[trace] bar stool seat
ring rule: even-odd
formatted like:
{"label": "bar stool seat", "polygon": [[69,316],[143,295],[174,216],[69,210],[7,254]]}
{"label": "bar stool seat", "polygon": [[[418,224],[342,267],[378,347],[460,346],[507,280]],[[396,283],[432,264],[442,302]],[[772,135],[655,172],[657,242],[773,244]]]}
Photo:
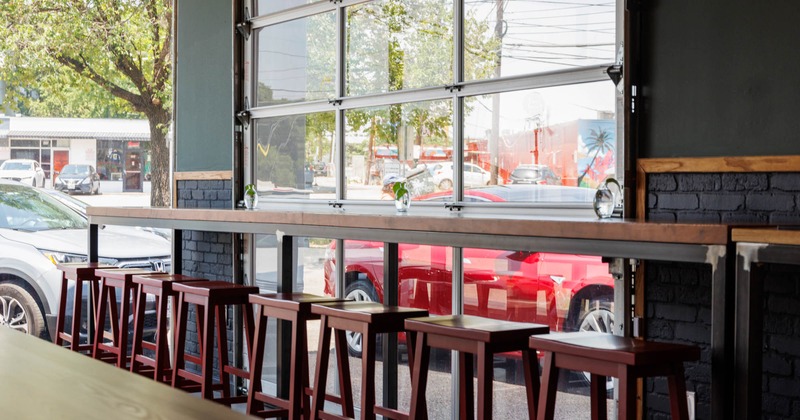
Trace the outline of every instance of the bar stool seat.
{"label": "bar stool seat", "polygon": [[[133,275],[152,274],[157,272],[136,268],[97,269],[96,274],[100,279],[100,294],[97,305],[96,318],[97,333],[94,340],[93,357],[113,364],[124,369],[128,369],[129,355],[128,351],[129,317],[135,310]],[[107,311],[111,329],[110,333],[105,330]],[[119,310],[117,306],[117,289],[121,292]],[[134,306],[133,311],[131,308],[132,302]]]}
{"label": "bar stool seat", "polygon": [[[176,283],[172,285],[174,291],[179,293],[172,377],[172,387],[188,390],[200,390],[202,398],[228,405],[247,402],[247,396],[231,396],[230,381],[229,374],[245,379],[249,378],[248,372],[230,365],[228,359],[227,332],[227,307],[238,307],[243,309],[244,330],[248,354],[252,349],[253,308],[249,303],[249,295],[258,293],[258,287],[240,285],[222,281],[202,281],[196,282]],[[186,335],[188,327],[188,306],[191,304],[195,305],[200,358],[186,353]],[[216,330],[219,376],[220,382],[214,385],[213,378],[214,344]],[[199,375],[186,369],[186,360],[198,364],[201,372]],[[213,396],[216,389],[222,393],[220,397]]]}
{"label": "bar stool seat", "polygon": [[[56,327],[53,337],[55,345],[63,346],[67,343],[70,350],[91,355],[93,351],[93,337],[94,331],[91,324],[95,321],[87,322],[87,344],[80,344],[80,333],[83,314],[82,299],[84,282],[89,284],[89,304],[88,308],[91,312],[90,317],[95,318],[100,278],[96,276],[95,271],[99,269],[112,269],[116,266],[94,262],[77,262],[75,263],[58,263],[57,267],[62,273],[60,298],[58,307]],[[69,333],[65,329],[67,310],[67,301],[69,296],[68,281],[75,281],[73,292],[73,305]]]}
{"label": "bar stool seat", "polygon": [[606,419],[606,377],[617,377],[619,390],[618,419],[634,419],[636,415],[636,378],[652,376],[668,376],[672,419],[688,419],[688,413],[683,362],[699,360],[700,350],[697,346],[647,341],[601,333],[575,332],[530,337],[528,346],[544,353],[545,357],[537,420],[553,420],[559,370],[566,369],[591,372],[591,410],[593,419]]}
{"label": "bar stool seat", "polygon": [[[362,379],[361,402],[361,419],[374,419],[376,414],[391,418],[409,418],[406,414],[390,408],[375,406],[375,351],[377,334],[386,333],[394,333],[404,331],[404,323],[407,318],[423,317],[429,315],[426,310],[393,306],[385,306],[378,303],[361,301],[363,302],[345,302],[318,304],[312,305],[311,312],[321,316],[320,337],[315,374],[311,418],[316,420],[323,415],[327,418],[353,418],[354,414],[350,381],[348,354],[345,331],[358,332],[362,334]],[[321,396],[326,395],[326,387],[328,364],[328,352],[332,329],[336,332],[336,352],[338,372],[343,378],[346,388],[342,387],[341,393],[344,401],[342,408],[343,416],[323,412],[324,400]],[[413,352],[409,351],[409,363],[413,366]]]}
{"label": "bar stool seat", "polygon": [[[256,305],[254,348],[250,356],[250,387],[247,404],[247,413],[263,417],[287,417],[292,420],[303,418],[308,419],[310,411],[309,384],[307,321],[320,319],[320,315],[311,312],[312,304],[342,302],[348,301],[344,299],[303,293],[274,293],[268,294],[250,295],[249,302]],[[261,386],[262,365],[266,343],[265,342],[267,322],[269,317],[291,322],[291,341],[289,373],[289,390],[288,399],[263,394]],[[329,400],[342,404],[341,397],[325,396]],[[263,402],[279,408],[275,409],[263,409]]]}
{"label": "bar stool seat", "polygon": [[[130,368],[131,372],[143,374],[151,377],[158,382],[170,383],[172,374],[168,341],[169,331],[174,332],[174,327],[178,293],[174,291],[172,285],[176,283],[195,281],[206,281],[206,279],[178,274],[160,273],[156,274],[136,275],[131,278],[136,289],[136,309],[134,313],[134,330],[132,346]],[[156,319],[155,342],[146,341],[144,337],[146,295],[155,295],[156,301]],[[172,300],[172,315],[168,320],[168,310],[170,299]],[[153,352],[153,357],[145,356],[144,349]]]}
{"label": "bar stool seat", "polygon": [[466,315],[452,315],[409,319],[405,321],[405,328],[410,336],[409,340],[414,343],[414,360],[412,376],[412,397],[410,419],[427,418],[425,397],[430,349],[432,347],[458,351],[460,376],[459,380],[460,410],[461,419],[472,419],[474,410],[472,373],[473,369],[472,354],[477,357],[478,419],[492,419],[493,354],[515,351],[522,351],[529,415],[532,419],[535,411],[539,385],[538,376],[532,377],[531,365],[536,366],[536,354],[528,345],[528,337],[537,334],[545,334],[549,332],[549,326],[538,324],[513,322]]}

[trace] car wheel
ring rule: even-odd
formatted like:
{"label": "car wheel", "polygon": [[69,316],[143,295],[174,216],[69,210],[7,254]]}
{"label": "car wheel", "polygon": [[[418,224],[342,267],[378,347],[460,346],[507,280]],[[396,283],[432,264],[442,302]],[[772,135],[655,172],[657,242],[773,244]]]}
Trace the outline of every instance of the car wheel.
{"label": "car wheel", "polygon": [[41,338],[47,338],[45,323],[43,313],[34,297],[26,290],[18,285],[10,283],[0,284],[0,326],[14,329]]}
{"label": "car wheel", "polygon": [[[612,307],[612,297],[591,301],[586,309],[582,311],[581,319],[578,330],[583,331],[606,333],[610,334],[613,333],[614,323],[614,315]],[[613,392],[613,378],[607,376],[606,387],[607,392]],[[591,381],[591,375],[587,372],[583,372],[582,375],[588,385]]]}
{"label": "car wheel", "polygon": [[[370,284],[368,280],[360,279],[349,284],[345,290],[345,298],[355,301],[362,302],[378,302],[379,300],[375,288]],[[363,345],[362,340],[362,334],[349,331],[346,331],[346,338],[349,354],[354,357],[361,357]],[[380,342],[380,336],[377,341]]]}
{"label": "car wheel", "polygon": [[452,190],[453,186],[452,180],[448,179],[441,180],[438,186],[440,190]]}

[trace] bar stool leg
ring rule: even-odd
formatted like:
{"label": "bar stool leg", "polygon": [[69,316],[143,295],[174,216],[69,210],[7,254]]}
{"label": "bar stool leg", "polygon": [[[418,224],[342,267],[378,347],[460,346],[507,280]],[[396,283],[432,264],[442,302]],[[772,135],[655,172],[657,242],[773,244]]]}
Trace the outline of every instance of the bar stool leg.
{"label": "bar stool leg", "polygon": [[461,420],[469,420],[474,418],[474,402],[473,369],[473,357],[471,353],[458,352],[459,362],[459,388],[460,402],[459,411]]}
{"label": "bar stool leg", "polygon": [[[144,304],[146,297],[142,287],[140,284],[136,291],[136,309],[134,312],[134,326],[130,367],[130,372],[138,372],[138,364],[136,360],[136,355],[142,352],[143,332],[145,311],[144,310]],[[157,366],[154,375],[154,379],[159,380],[157,375],[158,371]]]}
{"label": "bar stool leg", "polygon": [[253,415],[260,411],[256,408],[260,403],[255,398],[255,394],[262,391],[261,377],[263,369],[262,362],[265,350],[265,344],[267,325],[267,318],[263,316],[259,316],[255,321],[255,333],[253,350],[250,355],[250,360],[249,365],[251,374],[250,377],[250,388],[247,399],[247,413]]}
{"label": "bar stool leg", "polygon": [[[493,367],[493,362],[492,353],[486,349],[486,343],[479,343],[477,358],[478,370],[478,376],[477,380],[478,384],[478,420],[491,419],[492,415]],[[468,379],[471,381],[471,374]]]}
{"label": "bar stool leg", "polygon": [[107,301],[108,297],[107,288],[101,286],[99,291],[98,306],[96,312],[96,316],[95,325],[97,330],[94,338],[92,355],[96,360],[99,356],[99,350],[98,346],[104,338],[106,307],[107,306],[102,303]]}
{"label": "bar stool leg", "polygon": [[[154,378],[158,381],[165,381],[169,367],[169,351],[168,336],[169,324],[168,317],[169,295],[163,295],[161,296],[156,296],[158,312],[157,316],[156,337],[156,349],[154,362],[155,366]],[[136,305],[142,305],[146,301],[141,301]],[[144,308],[138,309],[142,314]]]}
{"label": "bar stool leg", "polygon": [[293,420],[300,418],[300,414],[302,410],[302,402],[305,398],[300,396],[305,395],[304,382],[308,382],[297,376],[305,374],[307,378],[307,373],[302,366],[302,358],[308,353],[302,353],[298,352],[298,343],[300,348],[305,347],[299,340],[306,340],[305,335],[301,336],[300,334],[306,334],[304,329],[305,321],[300,321],[296,318],[292,320],[291,337],[292,349],[290,357],[290,368],[293,373],[290,377],[289,390],[289,418]]}
{"label": "bar stool leg", "polygon": [[[118,337],[117,348],[119,352],[117,366],[124,369],[127,369],[127,361],[128,355],[127,351],[128,337],[128,330],[127,326],[128,320],[128,316],[131,312],[131,293],[132,289],[123,286],[123,290],[121,300],[121,309],[119,313],[118,321],[119,325],[117,330],[114,336]],[[116,309],[116,303],[114,303],[114,309]],[[114,295],[114,299],[116,302],[116,298]]]}
{"label": "bar stool leg", "polygon": [[[325,386],[327,380],[327,376],[330,342],[331,331],[327,321],[327,316],[323,315],[321,319],[319,345],[319,350],[317,354],[317,361],[315,369],[315,375],[311,415],[311,419],[315,420],[319,419],[319,412],[323,409],[326,392]],[[338,344],[337,342],[337,357],[338,355]]]}
{"label": "bar stool leg", "polygon": [[636,377],[632,374],[631,367],[621,364],[618,368],[618,381],[619,393],[618,416],[619,420],[625,420],[635,418],[636,414]]}
{"label": "bar stool leg", "polygon": [[[208,370],[213,368],[213,362],[214,344],[213,340],[214,336],[213,331],[208,331],[203,338],[203,346],[201,351],[202,373],[201,395],[203,399],[213,399],[213,377]],[[214,312],[213,308],[209,308],[204,315],[204,325],[210,327],[214,325]]]}
{"label": "bar stool leg", "polygon": [[[219,372],[219,377],[222,388],[221,393],[224,398],[228,398],[231,396],[230,387],[230,380],[229,375],[225,372],[225,368],[228,364],[227,338],[225,320],[224,306],[216,305],[214,309],[216,326],[217,349],[219,354],[218,357],[220,361]],[[247,340],[249,345],[250,338],[248,336]]]}
{"label": "bar stool leg", "polygon": [[429,357],[429,348],[426,343],[427,338],[425,333],[418,333],[414,339],[414,355],[412,379],[412,392],[409,417],[411,419],[419,419],[427,416],[425,403]]}
{"label": "bar stool leg", "polygon": [[174,338],[174,353],[172,365],[172,387],[175,388],[180,386],[181,379],[178,373],[185,368],[185,350],[186,328],[188,312],[188,305],[182,298],[178,298],[178,302],[175,337]]}
{"label": "bar stool leg", "polygon": [[[529,419],[535,419],[537,408],[537,401],[540,391],[538,364],[535,351],[529,350],[522,350],[523,364],[523,368],[525,377],[526,399],[527,397]],[[536,369],[535,376],[533,369]]]}
{"label": "bar stool leg", "polygon": [[670,394],[671,416],[675,419],[688,420],[688,404],[685,397],[686,391],[684,368],[682,363],[672,365],[673,374],[668,375],[668,383]]}
{"label": "bar stool leg", "polygon": [[552,420],[554,416],[555,401],[557,389],[557,384],[559,372],[559,368],[555,364],[555,355],[551,352],[545,352],[541,387],[538,408],[537,420]]}
{"label": "bar stool leg", "polygon": [[607,381],[605,376],[591,374],[590,392],[591,396],[590,399],[592,420],[606,420],[607,416],[607,411],[606,400],[607,396],[606,385]]}
{"label": "bar stool leg", "polygon": [[[354,411],[351,376],[349,366],[349,360],[347,350],[346,331],[342,330],[335,330],[334,335],[336,351],[337,363],[339,378],[341,401],[344,416],[352,418],[355,416]],[[362,355],[363,358],[363,350]]]}
{"label": "bar stool leg", "polygon": [[368,325],[362,332],[362,381],[361,404],[361,418],[367,420],[375,420],[376,417],[374,412],[375,402],[375,357],[376,335]]}
{"label": "bar stool leg", "polygon": [[[82,295],[83,281],[77,279],[74,290],[73,307],[73,317],[71,323],[71,330],[72,340],[70,344],[70,349],[73,351],[79,351],[80,347],[80,331],[81,319],[83,315],[82,310]],[[56,338],[63,329],[64,320],[60,319],[61,324],[57,328]],[[66,293],[62,293],[61,300],[61,305],[66,305]],[[68,288],[66,279],[63,283],[63,287]]]}

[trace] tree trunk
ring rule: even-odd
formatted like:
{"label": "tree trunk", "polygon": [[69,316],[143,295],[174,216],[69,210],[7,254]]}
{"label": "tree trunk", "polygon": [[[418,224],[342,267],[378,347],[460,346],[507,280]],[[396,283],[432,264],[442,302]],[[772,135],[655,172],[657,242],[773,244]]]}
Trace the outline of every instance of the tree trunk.
{"label": "tree trunk", "polygon": [[170,112],[159,107],[145,113],[148,118],[150,130],[150,153],[151,163],[150,167],[151,179],[151,198],[150,202],[152,207],[169,207],[171,203],[171,198],[169,182],[169,170],[170,166],[169,149],[167,142],[167,134],[170,122]]}

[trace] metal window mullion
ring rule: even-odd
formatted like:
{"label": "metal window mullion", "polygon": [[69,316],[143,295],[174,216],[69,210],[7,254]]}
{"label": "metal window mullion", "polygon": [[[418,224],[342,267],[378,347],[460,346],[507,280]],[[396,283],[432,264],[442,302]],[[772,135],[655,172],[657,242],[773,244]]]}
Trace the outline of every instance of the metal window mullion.
{"label": "metal window mullion", "polygon": [[[343,97],[344,87],[338,92],[338,99],[342,101],[337,107],[344,109],[356,109],[405,103],[447,99],[454,95],[462,97],[550,87],[601,81],[607,81],[606,66],[566,71],[499,79],[459,83],[459,88],[451,92],[443,86],[439,86],[352,97]],[[268,117],[329,111],[332,107],[328,101],[322,100],[313,101],[254,108],[250,111],[254,118],[264,118]],[[337,64],[337,77],[344,78],[343,62]],[[344,53],[343,38],[336,46]],[[344,28],[340,28],[342,38]],[[345,25],[341,21],[339,25]]]}
{"label": "metal window mullion", "polygon": [[[464,307],[463,303],[464,289],[463,285],[464,281],[463,270],[463,248],[457,247],[452,247],[452,261],[453,263],[451,280],[452,288],[451,294],[452,298],[452,305],[451,310],[454,315],[460,315],[464,313]],[[458,381],[452,381],[451,388],[451,401],[455,402],[452,406],[452,418],[464,418],[459,411],[460,407],[460,395]],[[459,379],[460,375],[459,360],[457,351],[451,351],[451,376]]]}
{"label": "metal window mullion", "polygon": [[[334,158],[336,163],[335,182],[335,196],[337,200],[344,200],[346,191],[345,166],[345,114],[343,109],[339,106],[335,106],[335,132],[334,139],[335,143]],[[343,97],[346,88],[345,83],[346,35],[346,15],[344,7],[340,7],[337,12],[336,29],[337,42],[336,43],[336,60],[335,76],[336,92],[337,97]]]}
{"label": "metal window mullion", "polygon": [[609,80],[606,71],[611,63],[600,66],[586,67],[575,70],[557,71],[519,76],[505,78],[484,80],[462,83],[458,92],[458,96],[472,96],[514,91],[552,87]]}
{"label": "metal window mullion", "polygon": [[342,0],[337,3],[330,1],[326,2],[322,1],[312,3],[276,12],[271,14],[258,16],[251,20],[254,28],[259,28],[311,16],[318,14],[333,11],[345,7],[367,2],[372,0]]}

